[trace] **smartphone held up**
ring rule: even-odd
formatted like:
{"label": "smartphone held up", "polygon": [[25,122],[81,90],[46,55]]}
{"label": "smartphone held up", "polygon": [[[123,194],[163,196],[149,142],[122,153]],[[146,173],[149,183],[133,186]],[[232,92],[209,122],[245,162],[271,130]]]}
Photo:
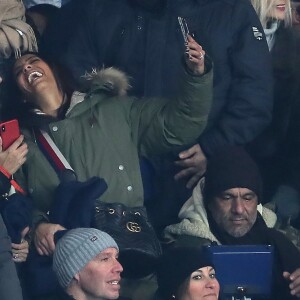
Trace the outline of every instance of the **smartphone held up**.
{"label": "smartphone held up", "polygon": [[189,30],[186,20],[182,17],[178,16],[178,21],[181,31],[184,41],[185,45],[187,45],[188,41]]}

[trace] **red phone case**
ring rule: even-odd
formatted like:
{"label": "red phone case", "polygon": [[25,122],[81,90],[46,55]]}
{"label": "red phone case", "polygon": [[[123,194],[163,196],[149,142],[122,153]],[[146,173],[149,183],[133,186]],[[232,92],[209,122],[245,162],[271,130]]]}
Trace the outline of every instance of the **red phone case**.
{"label": "red phone case", "polygon": [[2,139],[2,150],[5,151],[20,135],[20,131],[18,121],[15,119],[0,124],[0,135]]}

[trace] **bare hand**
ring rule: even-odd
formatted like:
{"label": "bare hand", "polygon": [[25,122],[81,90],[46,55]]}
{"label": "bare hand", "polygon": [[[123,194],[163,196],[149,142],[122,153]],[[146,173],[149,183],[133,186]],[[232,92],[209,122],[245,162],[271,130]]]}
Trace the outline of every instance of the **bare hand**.
{"label": "bare hand", "polygon": [[7,170],[10,174],[14,174],[24,163],[26,160],[26,156],[28,152],[28,147],[26,143],[23,143],[24,137],[22,134],[9,148],[4,151],[2,151],[2,140],[0,137],[0,165]]}
{"label": "bare hand", "polygon": [[289,285],[289,286],[291,290],[291,295],[293,295],[299,298],[300,298],[300,268],[298,268],[292,273],[287,272],[283,272],[283,277],[287,279],[292,282]]}
{"label": "bare hand", "polygon": [[22,239],[20,244],[18,244],[12,243],[12,247],[13,261],[17,263],[25,262],[27,258],[29,251],[29,245],[27,241],[26,242],[25,237],[29,231],[29,227],[28,226],[22,231],[21,235]]}
{"label": "bare hand", "polygon": [[199,44],[189,35],[188,38],[188,44],[186,48],[185,59],[187,66],[192,73],[196,75],[201,75],[204,73],[205,69],[205,63],[204,65],[205,57],[205,52]]}
{"label": "bare hand", "polygon": [[46,223],[43,223],[39,224],[35,231],[34,239],[34,243],[38,253],[41,255],[45,255],[48,256],[52,255],[55,249],[54,236],[54,234],[58,231],[65,230],[65,228],[58,224]]}
{"label": "bare hand", "polygon": [[206,171],[207,161],[206,157],[203,152],[199,144],[197,144],[189,149],[180,153],[179,156],[180,160],[175,162],[176,165],[184,168],[174,176],[175,180],[178,180],[183,178],[190,177],[186,185],[187,188],[192,188],[200,179]]}

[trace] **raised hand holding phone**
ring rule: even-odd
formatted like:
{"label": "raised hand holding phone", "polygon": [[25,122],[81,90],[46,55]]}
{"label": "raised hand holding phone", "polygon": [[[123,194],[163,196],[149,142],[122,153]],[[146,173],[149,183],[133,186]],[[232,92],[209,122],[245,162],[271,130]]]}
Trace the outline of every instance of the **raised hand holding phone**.
{"label": "raised hand holding phone", "polygon": [[188,49],[185,54],[186,54],[185,61],[187,65],[187,66],[192,73],[196,75],[200,75],[204,74],[205,70],[205,52],[199,44],[198,44],[189,34],[187,38],[188,40]]}

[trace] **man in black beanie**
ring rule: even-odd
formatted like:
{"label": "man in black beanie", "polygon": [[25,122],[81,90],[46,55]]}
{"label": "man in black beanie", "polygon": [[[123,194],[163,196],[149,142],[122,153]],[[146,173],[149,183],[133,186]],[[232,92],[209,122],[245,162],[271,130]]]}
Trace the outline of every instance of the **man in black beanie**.
{"label": "man in black beanie", "polygon": [[226,245],[273,245],[275,254],[273,273],[273,279],[272,300],[284,300],[300,298],[300,251],[282,233],[273,228],[276,220],[272,220],[272,213],[259,205],[262,199],[262,180],[257,166],[250,156],[241,147],[226,147],[219,151],[209,160],[205,180],[200,181],[194,190],[193,195],[184,205],[178,216],[183,220],[178,224],[169,226],[165,229],[166,237],[177,238],[176,245],[191,245],[215,242]]}
{"label": "man in black beanie", "polygon": [[208,210],[209,222],[211,228],[222,228],[223,233],[226,233],[234,237],[241,237],[248,233],[257,220],[257,204],[261,203],[262,193],[262,179],[257,166],[247,153],[238,147],[228,147],[215,155],[210,161],[205,178],[204,195],[204,202]]}

